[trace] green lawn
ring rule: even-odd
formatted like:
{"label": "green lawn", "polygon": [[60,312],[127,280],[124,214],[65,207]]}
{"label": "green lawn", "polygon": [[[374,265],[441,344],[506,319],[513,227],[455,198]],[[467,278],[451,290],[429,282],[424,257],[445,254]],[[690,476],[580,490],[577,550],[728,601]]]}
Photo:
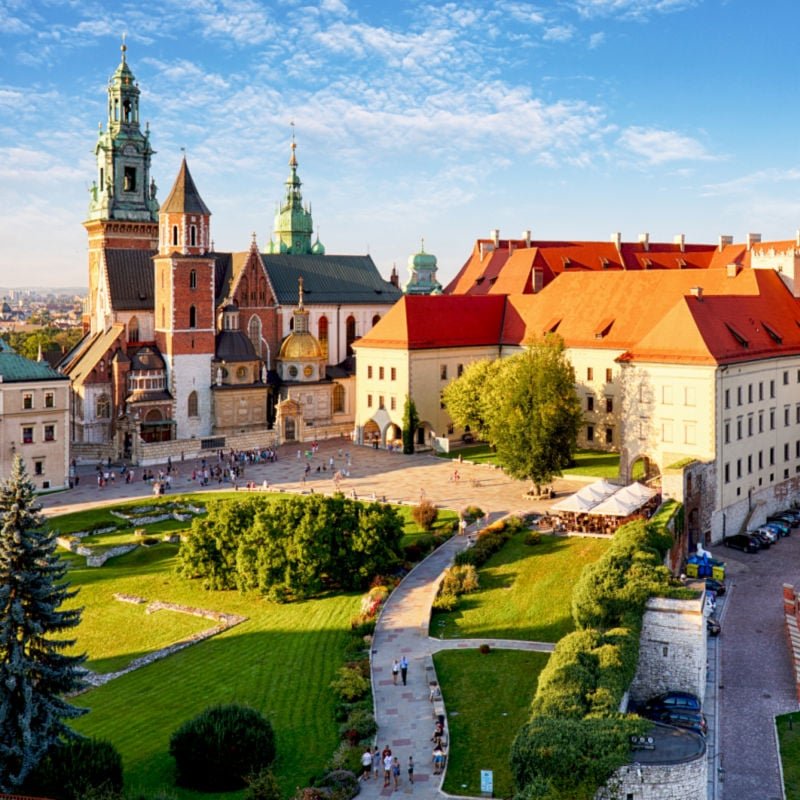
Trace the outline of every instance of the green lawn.
{"label": "green lawn", "polygon": [[572,588],[584,566],[597,560],[609,545],[609,540],[589,538],[543,536],[541,544],[533,546],[524,545],[525,532],[515,536],[479,570],[480,589],[472,594],[462,596],[457,609],[452,612],[432,615],[431,635],[443,638],[503,638],[536,641],[556,642],[573,629],[570,611]]}
{"label": "green lawn", "polygon": [[486,443],[457,448],[447,453],[438,453],[439,456],[446,459],[458,459],[460,455],[464,460],[468,460],[476,463],[485,463],[498,464],[496,452]]}
{"label": "green lawn", "polygon": [[783,771],[785,794],[786,800],[800,800],[800,711],[776,717],[776,720]]}
{"label": "green lawn", "polygon": [[412,514],[413,508],[409,506],[397,506],[396,509],[404,524],[404,533],[401,542],[401,547],[405,546],[421,536],[426,536],[439,533],[445,533],[448,537],[452,532],[452,525],[458,521],[458,514],[453,511],[445,509],[440,509],[438,517],[433,529],[429,532],[422,530],[412,518]]}
{"label": "green lawn", "polygon": [[614,478],[618,476],[620,458],[619,453],[590,450],[578,450],[574,455],[575,466],[567,468],[562,471],[564,476],[579,475],[600,478]]}
{"label": "green lawn", "polygon": [[544,653],[494,650],[487,654],[472,651],[443,651],[433,656],[447,711],[450,737],[447,772],[443,788],[445,792],[458,795],[480,795],[480,769],[491,769],[494,773],[494,796],[508,798],[514,794],[509,763],[510,747],[518,731],[528,718],[539,675],[549,656]]}

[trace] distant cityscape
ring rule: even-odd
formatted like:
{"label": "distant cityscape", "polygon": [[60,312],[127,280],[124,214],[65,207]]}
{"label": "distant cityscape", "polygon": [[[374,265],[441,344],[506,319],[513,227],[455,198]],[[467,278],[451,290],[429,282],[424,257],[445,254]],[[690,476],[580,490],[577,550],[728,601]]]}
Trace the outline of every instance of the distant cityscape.
{"label": "distant cityscape", "polygon": [[2,300],[0,307],[0,332],[15,331],[29,331],[42,326],[61,329],[75,328],[80,326],[84,299],[88,289],[84,287],[64,287],[60,288],[38,287],[0,287],[0,296]]}

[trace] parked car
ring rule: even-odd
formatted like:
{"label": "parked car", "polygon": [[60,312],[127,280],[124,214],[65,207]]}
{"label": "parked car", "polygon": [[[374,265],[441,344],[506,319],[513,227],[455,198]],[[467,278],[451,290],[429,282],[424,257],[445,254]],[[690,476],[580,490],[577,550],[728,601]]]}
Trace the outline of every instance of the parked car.
{"label": "parked car", "polygon": [[706,625],[707,631],[709,636],[715,637],[720,635],[721,631],[721,625],[718,619],[712,616],[706,617]]}
{"label": "parked car", "polygon": [[774,520],[769,520],[761,527],[767,527],[775,530],[781,536],[786,536],[790,535],[792,526],[788,522],[772,519]]}
{"label": "parked car", "polygon": [[766,529],[760,528],[752,531],[748,531],[746,535],[757,540],[762,549],[767,549],[771,546],[772,542],[777,540],[777,536],[774,531],[769,531]]}
{"label": "parked car", "polygon": [[642,713],[656,713],[670,710],[681,709],[699,712],[702,708],[700,699],[692,693],[680,691],[671,691],[661,694],[649,699],[642,706]]}
{"label": "parked car", "polygon": [[775,526],[766,524],[750,532],[750,535],[754,535],[763,540],[766,540],[769,544],[773,544],[777,542],[781,535],[780,530]]}
{"label": "parked car", "polygon": [[787,510],[769,516],[768,521],[776,520],[777,521],[784,521],[792,527],[797,527],[800,523],[800,513],[795,510]]}
{"label": "parked car", "polygon": [[753,537],[746,534],[737,534],[723,539],[723,544],[727,547],[741,550],[745,552],[753,553],[758,552],[761,548],[760,542]]}
{"label": "parked car", "polygon": [[690,709],[676,708],[674,709],[665,709],[645,715],[650,719],[656,721],[673,725],[679,727],[688,729],[703,736],[707,735],[707,722],[702,712]]}
{"label": "parked car", "polygon": [[724,582],[713,578],[705,578],[705,584],[707,591],[714,592],[718,596],[724,595],[726,591],[726,586]]}

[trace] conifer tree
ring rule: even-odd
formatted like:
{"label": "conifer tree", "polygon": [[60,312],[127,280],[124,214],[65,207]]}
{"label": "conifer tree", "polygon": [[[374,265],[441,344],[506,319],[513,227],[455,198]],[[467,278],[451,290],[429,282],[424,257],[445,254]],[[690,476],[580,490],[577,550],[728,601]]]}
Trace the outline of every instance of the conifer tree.
{"label": "conifer tree", "polygon": [[415,450],[414,445],[414,438],[419,422],[419,416],[414,401],[407,394],[404,407],[402,436],[403,450],[403,454],[413,454]]}
{"label": "conifer tree", "polygon": [[86,710],[70,705],[63,696],[83,687],[80,666],[86,657],[65,655],[63,651],[75,643],[62,634],[79,624],[81,609],[59,610],[63,603],[76,595],[64,581],[66,566],[55,553],[56,546],[55,533],[47,532],[21,457],[16,456],[10,476],[0,488],[0,790],[9,791],[21,785],[52,744],[72,733],[64,721],[82,715]]}

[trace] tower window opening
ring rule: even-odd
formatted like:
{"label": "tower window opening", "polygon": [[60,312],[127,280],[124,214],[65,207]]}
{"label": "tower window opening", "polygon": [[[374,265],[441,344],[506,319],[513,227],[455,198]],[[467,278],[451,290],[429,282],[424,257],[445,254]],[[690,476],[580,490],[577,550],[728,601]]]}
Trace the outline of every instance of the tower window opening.
{"label": "tower window opening", "polygon": [[196,328],[196,308],[193,304],[189,309],[189,328]]}
{"label": "tower window opening", "polygon": [[115,122],[119,121],[119,104],[118,100],[114,99],[113,110],[113,117]]}
{"label": "tower window opening", "polygon": [[100,191],[104,191],[105,185],[105,178],[104,169],[102,166],[100,169],[100,182],[99,180],[100,186],[99,185]]}
{"label": "tower window opening", "polygon": [[132,119],[131,108],[131,103],[129,99],[126,99],[123,103],[123,123],[130,123]]}
{"label": "tower window opening", "polygon": [[[189,276],[189,289],[196,289],[197,285],[197,275],[196,270],[191,270]],[[194,227],[193,230],[194,232]]]}
{"label": "tower window opening", "polygon": [[136,171],[135,167],[126,166],[124,169],[123,190],[129,192],[136,192]]}
{"label": "tower window opening", "polygon": [[197,243],[197,229],[195,225],[190,225],[190,246],[195,247]]}
{"label": "tower window opening", "polygon": [[172,230],[172,245],[177,247],[178,243],[178,227],[177,225],[173,225]]}

